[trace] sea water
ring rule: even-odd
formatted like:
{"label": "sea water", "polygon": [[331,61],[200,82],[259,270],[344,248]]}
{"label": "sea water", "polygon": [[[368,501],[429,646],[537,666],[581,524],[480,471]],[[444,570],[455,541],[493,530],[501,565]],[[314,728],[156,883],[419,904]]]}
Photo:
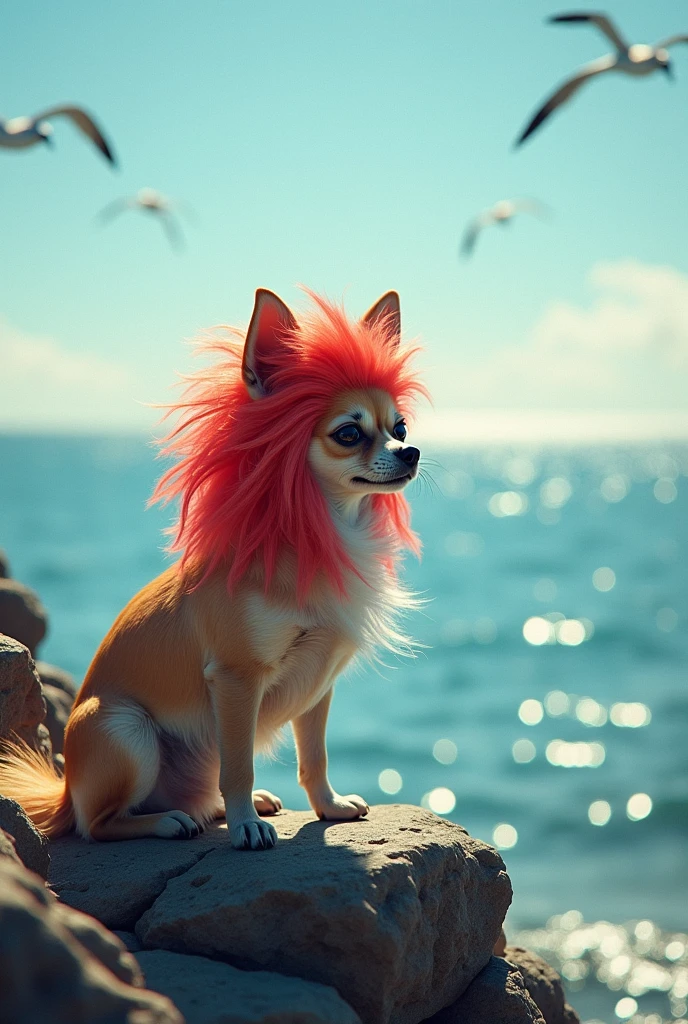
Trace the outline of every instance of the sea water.
{"label": "sea water", "polygon": [[[688,447],[655,445],[624,448],[442,450],[425,460],[430,479],[411,485],[408,494],[424,549],[420,563],[407,556],[403,576],[428,602],[405,623],[422,648],[414,659],[386,656],[384,666],[361,665],[338,683],[328,728],[331,778],[338,791],[361,793],[369,802],[420,802],[501,849],[515,890],[507,929],[548,951],[568,977],[573,1001],[604,1020],[681,1018],[688,991],[688,893]],[[145,507],[160,466],[150,447],[137,438],[32,438],[0,436],[0,543],[9,554],[13,575],[36,589],[49,612],[49,632],[39,656],[82,677],[102,637],[129,598],[168,564],[163,533],[172,512]],[[307,806],[296,780],[293,746],[288,735],[275,760],[257,764],[257,785],[277,791],[288,807]],[[666,975],[648,988],[630,980],[633,970],[649,962]],[[608,921],[617,939],[596,938],[586,923]],[[618,972],[601,970],[595,956]]]}

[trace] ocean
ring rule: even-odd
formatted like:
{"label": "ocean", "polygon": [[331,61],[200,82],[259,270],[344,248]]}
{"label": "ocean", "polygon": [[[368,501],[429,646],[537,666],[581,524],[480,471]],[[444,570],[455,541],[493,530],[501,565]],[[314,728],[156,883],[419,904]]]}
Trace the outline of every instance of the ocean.
{"label": "ocean", "polygon": [[[409,487],[414,523],[425,545],[422,559],[406,558],[403,577],[428,600],[405,624],[422,647],[415,659],[386,657],[384,666],[361,665],[338,683],[329,724],[330,771],[334,787],[379,802],[423,803],[501,849],[515,889],[507,933],[542,950],[563,970],[574,1006],[589,1020],[675,1021],[688,1016],[688,565],[688,445],[636,444],[625,447],[543,448],[526,445],[431,452],[425,464],[431,479]],[[0,544],[8,553],[13,575],[36,589],[49,613],[49,634],[38,654],[81,678],[105,632],[128,599],[169,562],[162,547],[171,512],[145,506],[160,466],[151,447],[135,437],[1,437],[0,442]],[[278,792],[288,807],[307,806],[296,780],[293,746],[288,738],[275,760],[258,762],[256,784]]]}

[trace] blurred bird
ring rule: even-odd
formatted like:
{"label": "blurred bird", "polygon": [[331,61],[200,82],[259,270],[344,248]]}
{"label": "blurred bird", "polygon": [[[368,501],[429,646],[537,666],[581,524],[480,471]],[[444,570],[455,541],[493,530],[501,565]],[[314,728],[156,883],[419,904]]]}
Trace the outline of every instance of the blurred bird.
{"label": "blurred bird", "polygon": [[22,116],[9,119],[0,118],[0,148],[27,148],[39,143],[52,143],[53,128],[48,121],[56,117],[68,117],[76,127],[93,142],[112,165],[117,165],[112,148],[90,115],[80,107],[66,105],[52,107],[32,117]]}
{"label": "blurred bird", "polygon": [[581,12],[556,15],[548,19],[552,23],[592,23],[615,45],[616,52],[597,59],[583,66],[580,71],[563,83],[531,120],[516,142],[516,147],[524,142],[556,108],[568,101],[586,81],[597,75],[611,71],[617,71],[635,77],[644,77],[660,69],[671,77],[672,71],[668,49],[676,43],[688,43],[688,35],[674,35],[652,46],[644,44],[627,44],[608,16],[602,13]]}
{"label": "blurred bird", "polygon": [[534,200],[525,198],[515,198],[500,201],[477,216],[466,228],[461,245],[461,254],[467,257],[471,255],[479,234],[484,228],[494,224],[506,225],[517,213],[527,212],[540,217],[547,216],[548,210],[544,205]]}
{"label": "blurred bird", "polygon": [[107,205],[100,213],[99,217],[102,223],[108,223],[116,217],[127,210],[140,210],[157,216],[172,247],[178,250],[184,247],[184,237],[178,219],[173,212],[175,208],[181,208],[182,204],[175,203],[154,189],[148,188],[142,188],[133,196],[120,198]]}

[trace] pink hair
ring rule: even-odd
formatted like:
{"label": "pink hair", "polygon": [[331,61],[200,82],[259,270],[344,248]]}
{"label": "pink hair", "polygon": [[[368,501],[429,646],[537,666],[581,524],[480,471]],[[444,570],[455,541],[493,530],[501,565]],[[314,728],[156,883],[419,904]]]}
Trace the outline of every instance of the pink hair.
{"label": "pink hair", "polygon": [[[400,348],[390,336],[390,321],[349,322],[343,309],[309,292],[316,308],[301,320],[296,330],[284,333],[283,342],[271,358],[272,372],[264,381],[267,394],[256,400],[250,397],[240,374],[244,334],[232,328],[226,329],[233,338],[214,338],[199,345],[199,351],[220,353],[221,360],[187,378],[188,385],[180,401],[171,405],[167,414],[181,412],[177,425],[161,443],[161,453],[179,460],[158,482],[150,502],[166,503],[180,498],[179,516],[169,550],[182,552],[181,569],[192,563],[203,566],[202,581],[224,561],[229,561],[227,585],[232,591],[256,558],[262,556],[267,590],[279,555],[285,544],[295,550],[297,565],[297,600],[304,601],[319,568],[340,594],[345,595],[344,570],[361,574],[348,556],[324,498],[309,465],[307,455],[313,431],[338,394],[348,390],[378,388],[390,394],[399,407],[404,408],[419,394],[428,394],[408,366],[415,349]],[[395,555],[404,545],[418,554],[420,545],[410,526],[410,509],[401,492],[372,495],[373,532],[387,538]]]}

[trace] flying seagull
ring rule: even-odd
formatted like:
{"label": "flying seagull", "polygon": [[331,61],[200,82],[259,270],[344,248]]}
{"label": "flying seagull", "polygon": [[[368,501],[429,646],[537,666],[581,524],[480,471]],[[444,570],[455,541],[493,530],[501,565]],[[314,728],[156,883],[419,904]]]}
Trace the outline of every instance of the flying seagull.
{"label": "flying seagull", "polygon": [[534,200],[525,198],[515,198],[500,201],[481,213],[470,222],[465,230],[461,246],[461,254],[467,257],[472,254],[479,234],[484,228],[494,224],[504,225],[510,222],[517,213],[526,212],[542,217],[546,215],[548,211],[543,205]]}
{"label": "flying seagull", "polygon": [[178,219],[174,213],[175,208],[181,208],[182,204],[175,203],[154,189],[148,188],[142,188],[134,196],[121,198],[113,201],[104,208],[99,215],[101,222],[106,223],[127,210],[139,210],[157,216],[163,228],[172,247],[179,250],[184,247],[184,239]]}
{"label": "flying seagull", "polygon": [[516,142],[516,147],[524,142],[556,108],[568,101],[582,85],[596,75],[615,70],[634,77],[644,77],[660,69],[671,77],[672,71],[668,50],[676,43],[688,43],[688,35],[674,35],[652,46],[644,44],[628,44],[608,16],[602,13],[582,12],[555,15],[548,20],[552,23],[592,23],[614,44],[615,52],[595,60],[585,65],[574,75],[563,83],[534,116]]}
{"label": "flying seagull", "polygon": [[65,105],[49,108],[32,117],[22,116],[9,119],[0,118],[0,147],[17,149],[30,147],[39,143],[52,143],[53,128],[49,122],[55,117],[67,117],[88,138],[95,144],[104,156],[113,165],[117,165],[112,148],[90,115],[80,107]]}

